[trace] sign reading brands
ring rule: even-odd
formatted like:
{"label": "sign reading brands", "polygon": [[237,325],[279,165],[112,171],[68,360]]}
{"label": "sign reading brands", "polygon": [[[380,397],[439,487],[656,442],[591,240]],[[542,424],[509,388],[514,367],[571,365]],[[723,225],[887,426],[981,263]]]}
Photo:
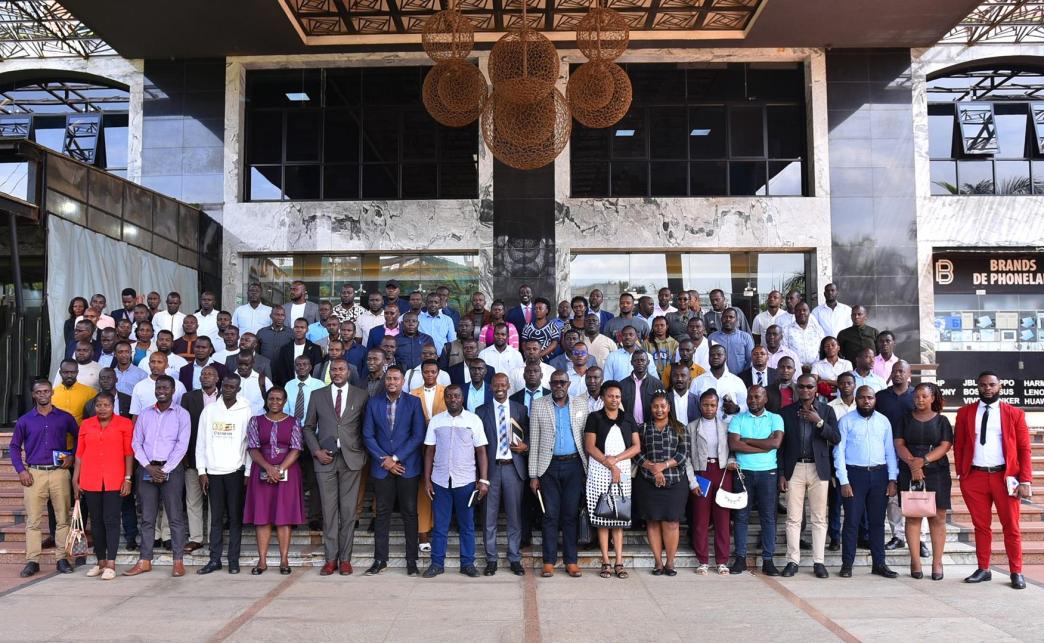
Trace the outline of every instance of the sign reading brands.
{"label": "sign reading brands", "polygon": [[1027,288],[1044,288],[1044,252],[1033,251],[1017,252],[1000,251],[990,252],[955,252],[937,252],[933,254],[933,274],[936,293],[973,293],[980,290],[988,293],[1025,293]]}

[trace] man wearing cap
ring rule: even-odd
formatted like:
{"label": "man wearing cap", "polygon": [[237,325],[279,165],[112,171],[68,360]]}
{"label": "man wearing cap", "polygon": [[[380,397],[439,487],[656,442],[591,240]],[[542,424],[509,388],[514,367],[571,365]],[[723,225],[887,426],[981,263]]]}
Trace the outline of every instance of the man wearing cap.
{"label": "man wearing cap", "polygon": [[405,313],[411,309],[408,299],[401,296],[400,283],[395,279],[388,279],[385,284],[385,295],[384,299],[385,305],[393,302],[397,304],[401,313]]}

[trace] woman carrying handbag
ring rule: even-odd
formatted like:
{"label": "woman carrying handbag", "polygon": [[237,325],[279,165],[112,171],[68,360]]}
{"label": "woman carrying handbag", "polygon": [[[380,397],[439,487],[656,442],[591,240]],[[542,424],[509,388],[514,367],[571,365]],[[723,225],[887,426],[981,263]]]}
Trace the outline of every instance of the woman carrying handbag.
{"label": "woman carrying handbag", "polygon": [[[948,419],[940,413],[944,401],[937,384],[925,382],[916,386],[913,394],[914,410],[905,416],[894,440],[899,466],[898,487],[900,491],[900,502],[906,521],[906,537],[908,543],[916,543],[919,539],[922,517],[927,516],[932,544],[932,580],[943,580],[942,559],[946,535],[946,512],[951,506],[951,473],[947,454],[953,443],[953,429]],[[910,546],[910,575],[916,579],[923,578],[918,547]]]}
{"label": "woman carrying handbag", "polygon": [[[634,422],[621,409],[622,395],[619,383],[613,379],[602,384],[601,392],[604,408],[588,415],[584,435],[584,445],[590,461],[586,486],[587,507],[592,527],[597,527],[602,560],[600,576],[609,579],[614,573],[619,578],[628,578],[623,563],[623,530],[631,525],[631,519],[600,518],[596,513],[599,499],[608,492],[612,484],[621,496],[629,498],[631,494],[631,458],[640,451],[639,436]],[[615,564],[611,573],[608,550],[611,529],[615,553]]]}

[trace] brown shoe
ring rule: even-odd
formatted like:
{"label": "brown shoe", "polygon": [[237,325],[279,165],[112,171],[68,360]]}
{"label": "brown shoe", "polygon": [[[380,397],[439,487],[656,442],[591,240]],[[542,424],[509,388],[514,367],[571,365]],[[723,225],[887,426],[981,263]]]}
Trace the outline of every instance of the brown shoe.
{"label": "brown shoe", "polygon": [[343,576],[351,575],[353,573],[353,569],[351,563],[343,561],[340,564],[339,573]]}
{"label": "brown shoe", "polygon": [[320,576],[325,576],[332,575],[336,570],[338,565],[337,561],[327,561],[324,565],[320,571]]}
{"label": "brown shoe", "polygon": [[568,564],[565,566],[568,574],[571,577],[577,578],[583,576],[580,567],[576,564]]}
{"label": "brown shoe", "polygon": [[189,554],[202,547],[201,543],[193,541],[189,541],[184,548],[184,553]]}
{"label": "brown shoe", "polygon": [[185,569],[184,564],[182,560],[175,560],[173,563],[172,573],[172,577],[181,577],[185,575]]}
{"label": "brown shoe", "polygon": [[124,576],[134,576],[152,571],[152,562],[145,560],[139,560],[134,566],[126,570],[121,574]]}
{"label": "brown shoe", "polygon": [[547,578],[552,577],[554,573],[554,564],[544,564],[542,569],[541,576]]}

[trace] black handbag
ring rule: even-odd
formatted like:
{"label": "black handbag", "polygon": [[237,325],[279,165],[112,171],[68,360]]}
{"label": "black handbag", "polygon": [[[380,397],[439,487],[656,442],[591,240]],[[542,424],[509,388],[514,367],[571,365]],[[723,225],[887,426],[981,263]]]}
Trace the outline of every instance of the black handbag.
{"label": "black handbag", "polygon": [[594,513],[596,517],[607,520],[620,521],[631,521],[632,507],[631,499],[623,495],[619,483],[611,483],[607,491],[601,494],[596,504]]}

